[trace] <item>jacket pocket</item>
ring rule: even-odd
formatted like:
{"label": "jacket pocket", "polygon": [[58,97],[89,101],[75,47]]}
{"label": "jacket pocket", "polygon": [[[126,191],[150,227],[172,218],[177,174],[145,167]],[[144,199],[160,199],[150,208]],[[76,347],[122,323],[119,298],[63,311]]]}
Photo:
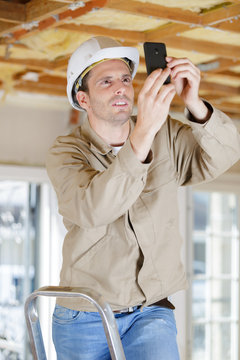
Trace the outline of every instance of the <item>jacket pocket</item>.
{"label": "jacket pocket", "polygon": [[143,190],[143,193],[150,193],[154,191],[159,189],[162,186],[167,184],[173,180],[174,178],[173,168],[172,167],[168,157],[162,159],[156,163],[149,169],[147,177],[146,184]]}

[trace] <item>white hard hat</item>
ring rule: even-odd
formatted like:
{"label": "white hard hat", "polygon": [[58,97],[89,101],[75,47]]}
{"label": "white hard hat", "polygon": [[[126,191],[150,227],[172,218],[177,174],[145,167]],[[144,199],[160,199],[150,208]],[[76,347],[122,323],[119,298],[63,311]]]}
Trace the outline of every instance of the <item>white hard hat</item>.
{"label": "white hard hat", "polygon": [[129,47],[121,46],[121,44],[114,40],[110,38],[102,36],[98,36],[90,39],[81,44],[75,51],[70,58],[68,63],[67,74],[67,95],[70,103],[75,109],[79,110],[83,110],[76,101],[74,101],[72,92],[74,84],[77,79],[83,71],[93,64],[105,59],[126,58],[131,61],[132,79],[135,76],[139,62],[139,54],[137,49],[133,47]]}

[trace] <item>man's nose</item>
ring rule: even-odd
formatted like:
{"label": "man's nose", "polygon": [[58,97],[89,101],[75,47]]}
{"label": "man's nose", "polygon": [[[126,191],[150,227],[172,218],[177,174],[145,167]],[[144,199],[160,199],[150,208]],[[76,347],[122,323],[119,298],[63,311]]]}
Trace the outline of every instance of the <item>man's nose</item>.
{"label": "man's nose", "polygon": [[126,90],[124,85],[122,81],[118,81],[116,84],[115,89],[115,94],[120,95],[125,93],[125,89]]}

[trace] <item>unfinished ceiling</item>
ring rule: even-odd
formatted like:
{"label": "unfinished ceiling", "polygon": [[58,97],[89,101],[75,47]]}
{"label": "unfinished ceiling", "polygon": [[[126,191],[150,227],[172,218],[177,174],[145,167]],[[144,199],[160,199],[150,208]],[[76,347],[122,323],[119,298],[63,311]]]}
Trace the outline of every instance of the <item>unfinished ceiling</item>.
{"label": "unfinished ceiling", "polygon": [[[202,79],[200,91],[200,95],[227,113],[233,118],[240,118],[240,1],[223,2],[218,0],[137,0],[93,0],[85,1],[57,0],[0,0],[0,87],[4,92],[3,99],[9,93],[16,94],[20,91],[66,97],[66,70],[69,57],[81,42],[95,35],[103,35],[112,37],[120,41],[124,45],[138,47],[141,56],[140,66],[134,81],[136,98],[146,76],[145,65],[142,46],[144,41],[153,41],[166,42],[169,56],[187,57],[202,70]],[[183,105],[180,99],[176,96],[173,101],[171,110],[176,111],[182,111]]]}

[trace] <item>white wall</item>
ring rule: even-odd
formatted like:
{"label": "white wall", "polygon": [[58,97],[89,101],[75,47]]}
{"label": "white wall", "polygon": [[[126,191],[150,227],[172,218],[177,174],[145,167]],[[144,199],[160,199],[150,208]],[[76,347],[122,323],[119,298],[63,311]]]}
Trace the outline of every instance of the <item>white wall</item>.
{"label": "white wall", "polygon": [[[44,167],[46,152],[58,135],[63,135],[71,131],[70,118],[72,108],[68,103],[67,98],[60,98],[18,93],[19,94],[8,95],[5,102],[0,104],[0,164],[20,165],[31,166],[37,166]],[[236,172],[240,172],[240,161],[230,170]],[[79,123],[85,117],[84,113],[79,112]],[[181,114],[173,114],[171,115],[182,120]],[[236,124],[240,131],[240,121],[236,120]]]}
{"label": "white wall", "polygon": [[11,164],[35,166],[44,166],[45,162],[45,156],[48,149],[58,135],[63,135],[70,131],[69,118],[71,109],[65,100],[61,100],[54,98],[41,98],[38,102],[35,97],[28,96],[27,98],[10,97],[6,103],[0,103],[0,164]]}

